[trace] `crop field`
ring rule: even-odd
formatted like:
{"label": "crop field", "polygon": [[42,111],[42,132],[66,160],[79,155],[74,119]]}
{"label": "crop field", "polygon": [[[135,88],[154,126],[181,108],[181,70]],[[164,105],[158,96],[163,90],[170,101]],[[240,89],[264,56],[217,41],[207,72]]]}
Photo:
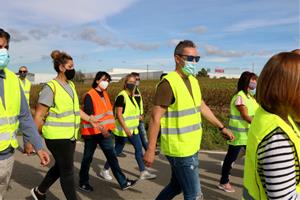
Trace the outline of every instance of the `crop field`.
{"label": "crop field", "polygon": [[[229,107],[230,101],[236,89],[237,79],[219,79],[199,78],[199,81],[202,93],[202,97],[206,103],[220,120],[228,126]],[[203,124],[203,128],[202,149],[211,149],[218,150],[226,148],[226,142],[221,135],[217,128],[213,127],[204,120]],[[142,81],[139,87],[143,97],[144,103],[145,116],[146,128],[148,124],[152,106],[153,106],[152,101],[155,92],[155,88],[158,81],[150,80],[152,81]],[[117,83],[110,83],[108,90],[112,103],[113,103],[116,96],[123,88],[122,81]],[[81,102],[82,102],[84,95],[91,87],[91,83],[87,82],[87,83],[76,83],[76,89]],[[31,100],[30,105],[33,112],[37,102],[38,94],[41,89],[42,85],[33,85],[31,91]]]}

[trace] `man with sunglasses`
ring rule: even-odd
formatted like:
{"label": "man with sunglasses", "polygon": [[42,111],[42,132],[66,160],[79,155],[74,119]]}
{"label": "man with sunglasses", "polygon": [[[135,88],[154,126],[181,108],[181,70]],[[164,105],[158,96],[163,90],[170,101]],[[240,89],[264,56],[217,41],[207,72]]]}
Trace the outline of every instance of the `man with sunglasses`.
{"label": "man with sunglasses", "polygon": [[176,65],[176,69],[164,77],[157,87],[149,127],[149,140],[148,149],[144,155],[144,159],[146,166],[150,167],[153,163],[155,155],[155,149],[159,127],[161,130],[161,139],[160,143],[162,152],[164,153],[171,166],[171,179],[169,183],[160,193],[156,199],[159,200],[166,200],[171,199],[182,192],[185,200],[202,199],[203,197],[201,190],[199,176],[199,162],[198,153],[200,146],[202,136],[201,119],[201,114],[209,122],[213,125],[219,128],[224,137],[230,140],[234,140],[234,136],[215,116],[202,99],[200,88],[198,81],[194,76],[196,72],[196,64],[200,58],[195,45],[192,41],[186,40],[179,42],[175,49],[174,56]]}
{"label": "man with sunglasses", "polygon": [[[29,109],[30,111],[30,95],[31,83],[26,77],[28,73],[28,68],[25,66],[21,66],[17,74],[19,75],[20,84],[23,90],[26,100],[28,104]],[[29,143],[24,141],[24,153],[27,153],[29,155],[33,155],[35,152],[33,146]]]}
{"label": "man with sunglasses", "polygon": [[19,80],[16,75],[12,71],[7,68],[10,60],[9,51],[8,53],[10,36],[6,31],[0,28],[0,200],[2,200],[8,188],[14,162],[14,153],[16,148],[18,148],[17,132],[19,129],[23,136],[25,141],[31,143],[34,147],[40,159],[42,167],[46,165],[51,161],[48,154],[43,148],[43,143],[35,125],[27,105],[26,99],[20,85]]}
{"label": "man with sunglasses", "polygon": [[21,66],[19,69],[18,76],[19,74],[20,83],[24,92],[28,105],[30,105],[30,95],[31,83],[26,77],[28,73],[28,70],[26,66]]}

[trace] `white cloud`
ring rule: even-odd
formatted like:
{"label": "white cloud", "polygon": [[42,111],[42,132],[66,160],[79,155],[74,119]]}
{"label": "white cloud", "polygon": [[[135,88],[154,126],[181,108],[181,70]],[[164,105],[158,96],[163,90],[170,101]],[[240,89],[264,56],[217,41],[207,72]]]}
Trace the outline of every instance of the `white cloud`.
{"label": "white cloud", "polygon": [[117,14],[121,12],[137,1],[135,0],[108,0],[110,1],[102,0],[77,1],[69,0],[31,0],[21,1],[1,0],[1,5],[4,6],[0,13],[0,18],[5,19],[2,24],[10,26],[24,22],[26,23],[38,25],[51,25],[55,24],[58,25],[67,26],[87,23],[95,21],[100,21],[104,20],[109,17]]}
{"label": "white cloud", "polygon": [[215,46],[211,45],[204,45],[204,50],[205,50],[207,55],[213,55],[225,57],[241,57],[245,55],[246,53],[242,51],[227,50],[226,52],[226,50],[222,50],[219,48]]}
{"label": "white cloud", "polygon": [[95,29],[91,28],[87,28],[83,30],[79,35],[80,39],[95,43],[101,46],[105,46],[110,44],[111,42],[111,40],[107,38],[105,38],[99,35]]}
{"label": "white cloud", "polygon": [[198,26],[193,28],[189,31],[199,34],[203,34],[202,33],[206,32],[207,28],[206,30],[206,27],[202,26]]}
{"label": "white cloud", "polygon": [[23,32],[19,31],[20,30],[10,28],[9,30],[8,28],[8,32],[9,32],[11,37],[11,41],[16,42],[20,42],[24,41],[29,40],[28,36]]}
{"label": "white cloud", "polygon": [[222,63],[232,61],[228,58],[220,57],[215,57],[207,58],[209,57],[204,57],[203,60],[205,62],[213,62]]}
{"label": "white cloud", "polygon": [[183,40],[184,39],[172,39],[170,40],[166,43],[170,46],[175,48],[175,47],[179,42]]}
{"label": "white cloud", "polygon": [[134,49],[147,51],[152,50],[158,49],[160,46],[157,44],[150,44],[144,43],[134,42],[130,42],[129,41],[128,46]]}
{"label": "white cloud", "polygon": [[277,19],[254,19],[242,21],[238,23],[234,24],[226,29],[226,31],[244,31],[250,29],[262,28],[263,27],[276,26],[289,24],[300,23],[299,16],[295,16],[293,17]]}

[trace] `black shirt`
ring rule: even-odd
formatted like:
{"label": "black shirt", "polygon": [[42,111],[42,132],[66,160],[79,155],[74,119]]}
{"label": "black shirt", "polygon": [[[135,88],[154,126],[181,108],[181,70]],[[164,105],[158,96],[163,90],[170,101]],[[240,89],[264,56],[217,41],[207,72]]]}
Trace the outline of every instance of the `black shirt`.
{"label": "black shirt", "polygon": [[[118,96],[115,102],[114,107],[122,107],[123,109],[122,114],[123,114],[125,110],[125,105],[126,107],[125,102],[125,100],[123,95],[119,95],[121,96]],[[133,104],[135,104],[133,100],[133,98],[134,97],[130,96],[129,97]]]}

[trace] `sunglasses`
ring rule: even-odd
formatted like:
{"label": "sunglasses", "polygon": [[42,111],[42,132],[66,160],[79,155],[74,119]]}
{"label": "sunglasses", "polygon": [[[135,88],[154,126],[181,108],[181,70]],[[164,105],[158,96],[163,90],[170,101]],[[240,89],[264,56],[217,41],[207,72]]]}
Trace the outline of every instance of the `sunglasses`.
{"label": "sunglasses", "polygon": [[27,73],[27,71],[25,71],[19,70],[19,73]]}
{"label": "sunglasses", "polygon": [[192,61],[199,62],[200,58],[200,56],[191,56],[187,55],[177,54],[181,57],[185,57],[186,59],[185,60],[189,62],[194,62]]}

